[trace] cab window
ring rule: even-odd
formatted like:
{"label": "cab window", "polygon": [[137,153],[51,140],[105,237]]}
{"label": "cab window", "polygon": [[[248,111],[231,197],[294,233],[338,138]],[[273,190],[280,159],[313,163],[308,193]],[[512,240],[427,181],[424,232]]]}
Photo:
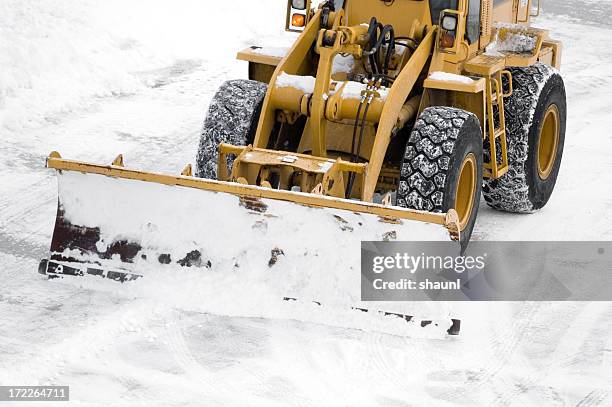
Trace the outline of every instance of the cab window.
{"label": "cab window", "polygon": [[468,40],[470,44],[474,44],[478,42],[480,37],[481,15],[481,0],[469,0],[467,21],[466,24],[466,35]]}
{"label": "cab window", "polygon": [[437,25],[439,24],[441,12],[446,9],[450,9],[457,10],[458,8],[458,0],[430,0],[430,8],[431,12],[432,24]]}

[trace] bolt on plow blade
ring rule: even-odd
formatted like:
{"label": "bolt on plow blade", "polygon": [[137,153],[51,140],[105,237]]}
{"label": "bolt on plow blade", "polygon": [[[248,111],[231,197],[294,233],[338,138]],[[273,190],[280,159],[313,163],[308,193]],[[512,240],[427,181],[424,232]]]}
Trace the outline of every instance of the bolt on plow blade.
{"label": "bolt on plow blade", "polygon": [[292,298],[321,305],[355,310],[384,309],[387,315],[404,315],[401,304],[387,303],[383,305],[361,301],[361,242],[388,240],[408,241],[457,240],[456,221],[452,216],[416,212],[398,208],[301,193],[274,190],[232,183],[204,180],[187,176],[174,176],[133,171],[119,166],[101,166],[66,160],[52,154],[47,165],[57,170],[59,190],[58,211],[51,247],[50,260],[41,262],[40,272],[52,276],[98,276],[122,282],[155,278],[175,269],[188,280],[199,274],[217,290],[221,302],[234,287],[238,296],[266,285],[266,291],[280,300]]}

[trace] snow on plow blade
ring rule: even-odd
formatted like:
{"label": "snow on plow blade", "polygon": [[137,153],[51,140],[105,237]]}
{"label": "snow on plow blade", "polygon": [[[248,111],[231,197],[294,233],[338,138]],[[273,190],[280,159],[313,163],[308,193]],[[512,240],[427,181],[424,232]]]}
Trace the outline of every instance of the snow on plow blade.
{"label": "snow on plow blade", "polygon": [[308,194],[195,178],[189,174],[177,176],[143,172],[126,169],[120,157],[110,166],[96,165],[62,159],[57,152],[47,158],[47,166],[57,170],[59,193],[57,218],[53,235],[50,260],[41,262],[41,273],[55,276],[91,274],[120,281],[131,280],[171,268],[209,273],[227,272],[246,284],[268,284],[282,297],[367,308],[360,300],[360,245],[362,241],[396,240],[401,241],[458,240],[456,214],[431,214],[394,207]]}

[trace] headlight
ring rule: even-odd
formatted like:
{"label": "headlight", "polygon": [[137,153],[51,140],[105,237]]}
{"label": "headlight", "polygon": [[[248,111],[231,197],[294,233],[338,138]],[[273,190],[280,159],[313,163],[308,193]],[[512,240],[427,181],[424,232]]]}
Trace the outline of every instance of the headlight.
{"label": "headlight", "polygon": [[306,7],[306,0],[292,0],[292,8],[299,10],[304,10]]}
{"label": "headlight", "polygon": [[447,31],[455,31],[457,27],[457,18],[453,15],[445,15],[442,19],[442,28]]}

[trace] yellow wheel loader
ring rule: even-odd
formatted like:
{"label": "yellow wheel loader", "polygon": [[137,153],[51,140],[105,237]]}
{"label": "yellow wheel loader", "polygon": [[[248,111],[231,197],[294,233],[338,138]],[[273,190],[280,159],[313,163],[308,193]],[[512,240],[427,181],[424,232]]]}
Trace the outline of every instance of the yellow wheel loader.
{"label": "yellow wheel loader", "polygon": [[533,212],[543,207],[551,196],[560,165],[565,133],[566,105],[563,81],[559,73],[563,45],[549,37],[548,31],[530,26],[531,17],[539,13],[540,4],[533,0],[366,0],[326,1],[316,6],[309,0],[289,0],[285,28],[298,36],[289,50],[253,46],[238,53],[238,60],[247,61],[249,79],[230,80],[222,85],[210,104],[197,153],[195,175],[190,165],[175,175],[151,173],[126,168],[121,154],[108,166],[63,159],[56,151],[47,158],[47,167],[57,170],[59,181],[58,215],[51,248],[51,259],[42,262],[40,272],[51,276],[92,274],[123,281],[138,277],[154,266],[203,268],[212,272],[225,269],[259,270],[263,273],[275,272],[288,298],[313,298],[360,307],[360,242],[386,240],[413,241],[454,240],[459,251],[467,246],[476,221],[481,194],[492,208],[513,212]]}

